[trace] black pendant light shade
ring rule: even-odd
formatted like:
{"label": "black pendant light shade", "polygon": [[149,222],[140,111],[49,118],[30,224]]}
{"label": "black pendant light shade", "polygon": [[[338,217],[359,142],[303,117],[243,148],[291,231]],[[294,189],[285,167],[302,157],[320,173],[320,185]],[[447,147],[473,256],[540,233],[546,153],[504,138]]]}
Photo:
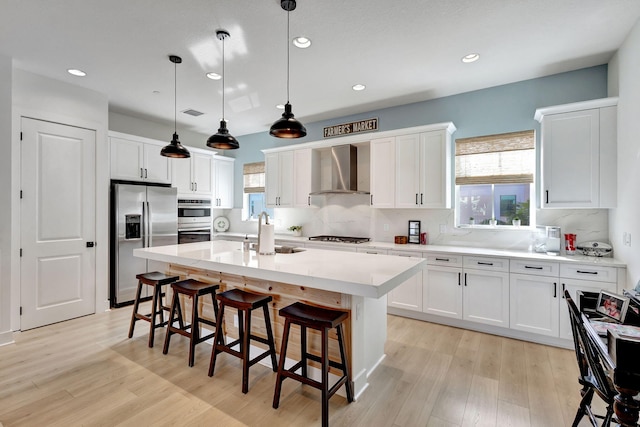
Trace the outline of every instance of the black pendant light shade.
{"label": "black pendant light shade", "polygon": [[230,134],[226,126],[226,120],[221,120],[219,129],[217,133],[209,137],[206,144],[210,147],[218,149],[238,149],[239,145],[238,141]]}
{"label": "black pendant light shade", "polygon": [[224,40],[231,35],[225,30],[216,30],[216,37],[223,42],[222,81],[222,119],[220,122],[220,126],[216,134],[209,137],[206,144],[208,147],[216,149],[239,149],[239,142],[229,132],[226,125],[226,121],[224,118],[224,105],[225,107],[224,98],[225,90],[224,51]]}
{"label": "black pendant light shade", "polygon": [[285,110],[281,118],[272,125],[270,129],[270,135],[280,138],[298,138],[306,136],[307,132],[303,124],[296,120],[291,110],[291,105],[288,101],[285,105]]}
{"label": "black pendant light shade", "polygon": [[178,158],[190,158],[190,152],[181,144],[177,133],[176,104],[177,85],[176,70],[177,64],[181,63],[182,59],[178,56],[170,55],[169,58],[172,63],[174,63],[174,132],[170,144],[162,148],[161,155],[165,157]]}
{"label": "black pendant light shade", "polygon": [[287,102],[285,105],[285,110],[281,118],[274,122],[270,129],[270,135],[279,138],[298,138],[306,136],[306,128],[299,121],[295,119],[289,99],[289,67],[290,57],[289,36],[290,38],[289,12],[296,8],[296,0],[281,0],[281,8],[287,12]]}

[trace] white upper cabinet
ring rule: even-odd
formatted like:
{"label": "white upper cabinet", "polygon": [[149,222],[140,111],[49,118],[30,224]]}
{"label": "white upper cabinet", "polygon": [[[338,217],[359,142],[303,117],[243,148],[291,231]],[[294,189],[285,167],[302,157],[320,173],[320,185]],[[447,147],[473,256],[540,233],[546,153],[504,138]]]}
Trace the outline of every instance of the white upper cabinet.
{"label": "white upper cabinet", "polygon": [[311,193],[319,188],[317,176],[319,175],[312,172],[317,169],[319,160],[316,152],[310,148],[294,150],[293,168],[294,184],[293,206],[299,208],[311,207]]}
{"label": "white upper cabinet", "polygon": [[396,208],[451,208],[451,174],[450,138],[445,129],[412,135],[405,135],[396,137]]}
{"label": "white upper cabinet", "polygon": [[616,168],[617,124],[617,98],[604,99],[537,109],[535,117],[541,124],[541,157],[542,161],[541,204],[542,208],[607,208],[616,206],[617,176]]}
{"label": "white upper cabinet", "polygon": [[156,141],[145,138],[113,132],[109,132],[110,148],[110,161],[111,179],[161,183],[171,183],[171,163],[168,158],[160,155],[161,148],[167,144],[160,141]]}
{"label": "white upper cabinet", "polygon": [[172,183],[177,189],[179,196],[205,196],[212,197],[214,180],[213,174],[214,170],[213,161],[215,153],[197,150],[191,147],[187,147],[191,153],[191,157],[186,159],[176,158],[172,158]]}
{"label": "white upper cabinet", "polygon": [[266,203],[268,207],[293,207],[294,187],[294,150],[269,153],[265,154],[265,189]]}
{"label": "white upper cabinet", "polygon": [[214,196],[212,202],[213,207],[220,208],[233,208],[234,202],[234,165],[235,159],[226,157],[214,156]]}
{"label": "white upper cabinet", "polygon": [[370,200],[371,206],[378,208],[395,208],[395,137],[388,137],[390,138],[375,139],[371,141],[370,150]]}

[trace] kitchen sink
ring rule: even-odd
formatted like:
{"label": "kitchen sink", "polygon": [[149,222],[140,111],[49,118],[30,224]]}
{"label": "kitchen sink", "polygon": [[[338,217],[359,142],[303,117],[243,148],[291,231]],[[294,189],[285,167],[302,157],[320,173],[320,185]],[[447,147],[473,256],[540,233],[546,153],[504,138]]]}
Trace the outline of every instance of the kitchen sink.
{"label": "kitchen sink", "polygon": [[[275,253],[280,254],[289,254],[301,252],[305,251],[305,249],[300,248],[296,248],[288,246],[275,246],[274,249]],[[256,244],[252,244],[250,248],[252,251],[256,251],[257,246]]]}

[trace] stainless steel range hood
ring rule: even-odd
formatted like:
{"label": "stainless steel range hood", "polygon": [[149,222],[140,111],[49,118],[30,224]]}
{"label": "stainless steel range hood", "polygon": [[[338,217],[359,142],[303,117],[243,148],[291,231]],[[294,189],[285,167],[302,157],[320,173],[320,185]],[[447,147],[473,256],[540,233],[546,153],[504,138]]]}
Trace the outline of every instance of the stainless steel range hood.
{"label": "stainless steel range hood", "polygon": [[330,182],[330,187],[326,188],[310,193],[310,195],[339,194],[370,194],[366,191],[359,191],[357,187],[357,146],[347,144],[338,146],[331,147],[330,152],[330,178],[320,180],[323,182]]}

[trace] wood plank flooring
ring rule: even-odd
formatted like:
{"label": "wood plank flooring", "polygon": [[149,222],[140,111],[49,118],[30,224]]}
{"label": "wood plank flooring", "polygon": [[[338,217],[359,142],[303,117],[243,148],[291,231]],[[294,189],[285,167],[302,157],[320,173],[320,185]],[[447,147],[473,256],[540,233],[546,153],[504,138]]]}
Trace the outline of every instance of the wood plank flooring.
{"label": "wood plank flooring", "polygon": [[[123,308],[16,334],[16,344],[0,347],[0,427],[21,426],[177,426],[320,426],[319,391],[290,380],[284,381],[280,409],[271,408],[275,375],[268,367],[257,365],[251,368],[249,394],[241,394],[241,369],[239,360],[220,354],[214,378],[207,377],[211,346],[204,344],[197,346],[195,367],[189,368],[187,362],[187,340],[177,335],[172,340],[169,355],[162,355],[163,331],[157,330],[155,348],[147,348],[148,324],[139,321],[133,339],[126,339],[131,308]],[[349,405],[341,395],[330,399],[331,426],[570,426],[580,398],[575,357],[571,351],[393,316],[389,316],[385,360],[369,378],[370,386],[357,402]]]}

